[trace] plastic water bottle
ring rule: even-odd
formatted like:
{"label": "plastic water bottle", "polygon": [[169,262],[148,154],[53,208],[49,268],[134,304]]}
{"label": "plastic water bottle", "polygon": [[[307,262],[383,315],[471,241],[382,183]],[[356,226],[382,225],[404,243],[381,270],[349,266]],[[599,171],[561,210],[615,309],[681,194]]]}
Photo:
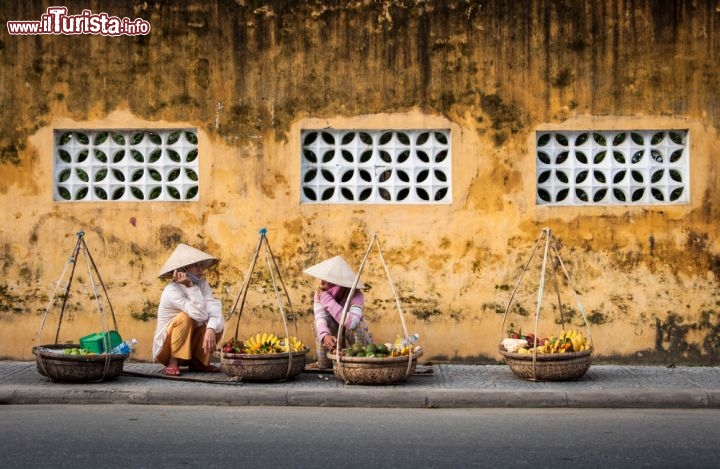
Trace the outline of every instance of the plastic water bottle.
{"label": "plastic water bottle", "polygon": [[134,337],[132,340],[126,341],[121,343],[112,349],[111,348],[110,354],[120,354],[125,355],[130,354],[136,345],[137,341]]}

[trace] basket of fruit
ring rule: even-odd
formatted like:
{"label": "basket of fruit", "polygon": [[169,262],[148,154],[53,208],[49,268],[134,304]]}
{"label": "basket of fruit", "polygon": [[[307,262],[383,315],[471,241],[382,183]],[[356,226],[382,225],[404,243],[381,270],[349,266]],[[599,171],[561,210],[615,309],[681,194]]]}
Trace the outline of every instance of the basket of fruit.
{"label": "basket of fruit", "polygon": [[409,376],[415,372],[418,358],[422,356],[422,348],[416,343],[419,338],[418,334],[409,335],[407,329],[401,306],[400,300],[394,286],[384,259],[377,234],[373,234],[368,245],[349,292],[348,298],[352,298],[359,281],[369,255],[374,245],[377,247],[378,255],[386,273],[390,288],[393,294],[403,332],[402,336],[398,335],[394,343],[376,343],[363,346],[356,344],[349,348],[342,348],[345,319],[350,305],[350,301],[345,302],[338,328],[338,338],[335,353],[328,353],[328,358],[333,361],[333,373],[347,384],[360,384],[375,385],[394,384],[404,382]]}
{"label": "basket of fruit", "polygon": [[347,384],[384,385],[404,382],[408,377],[415,372],[418,358],[422,356],[422,349],[410,343],[411,338],[401,341],[397,341],[398,345],[392,344],[370,344],[364,347],[356,344],[352,347],[341,350],[339,354],[329,353],[327,357],[334,361],[333,371],[336,376],[343,380]]}
{"label": "basket of fruit", "polygon": [[[33,346],[32,351],[36,358],[37,372],[55,382],[94,382],[114,379],[122,373],[124,362],[128,354],[115,353],[112,349],[123,340],[117,330],[117,323],[108,294],[97,267],[85,242],[83,231],[78,231],[75,246],[43,316],[37,337],[37,344],[49,344]],[[71,295],[71,288],[80,259],[84,259],[87,269],[88,280],[84,278],[82,290],[84,296],[89,284],[103,330],[80,338],[78,343],[65,343],[60,340],[63,318],[70,307],[68,299]],[[61,303],[53,343],[49,343],[43,332],[47,321],[56,305],[56,299]],[[59,294],[59,285],[64,285],[64,294]],[[107,330],[110,325],[114,326],[113,330]],[[82,304],[78,301],[72,304]],[[110,315],[109,319],[106,310]]]}
{"label": "basket of fruit", "polygon": [[562,381],[576,379],[582,377],[590,367],[593,353],[592,346],[578,329],[563,332],[558,337],[552,336],[546,338],[538,339],[532,334],[522,337],[505,339],[500,343],[499,351],[514,374],[521,378],[533,381]]}
{"label": "basket of fruit", "polygon": [[[517,292],[524,275],[528,269],[535,253],[544,239],[545,247],[540,270],[534,326],[534,332],[526,335],[514,331],[512,325],[507,337],[499,343],[499,353],[515,375],[521,378],[533,381],[562,381],[576,379],[585,375],[591,364],[594,350],[590,333],[590,328],[575,286],[560,257],[556,243],[549,228],[544,227],[516,283],[506,308],[502,326],[503,330]],[[559,336],[537,337],[547,269],[551,269],[554,289],[562,330]],[[566,330],[565,325],[572,317],[561,301],[562,293],[561,284],[558,280],[558,269],[562,271],[565,286],[575,298],[587,332],[587,336],[575,328]]]}
{"label": "basket of fruit", "polygon": [[123,365],[126,355],[112,354],[97,354],[81,347],[77,344],[53,344],[33,347],[32,352],[36,356],[37,372],[55,382],[94,382],[114,379],[122,373]]}
{"label": "basket of fruit", "polygon": [[[293,322],[295,317],[292,313],[292,305],[278,265],[267,239],[267,230],[263,227],[259,232],[259,239],[245,279],[227,318],[232,317],[239,305],[234,334],[231,339],[221,341],[221,347],[218,352],[220,359],[221,369],[230,377],[239,381],[252,382],[272,382],[292,379],[304,370],[309,349],[296,336],[290,336],[285,308],[289,309]],[[240,323],[252,277],[260,251],[264,245],[269,271],[278,306],[278,311],[283,323],[284,334],[280,336],[269,332],[258,333],[243,340],[238,339]],[[281,286],[284,296],[280,294]],[[295,323],[296,335],[298,329]]]}
{"label": "basket of fruit", "polygon": [[271,333],[259,333],[243,341],[232,339],[223,344],[220,353],[221,368],[228,376],[246,382],[271,382],[292,379],[302,372],[306,364],[306,355],[309,350],[302,342],[295,337],[290,337],[289,341]]}

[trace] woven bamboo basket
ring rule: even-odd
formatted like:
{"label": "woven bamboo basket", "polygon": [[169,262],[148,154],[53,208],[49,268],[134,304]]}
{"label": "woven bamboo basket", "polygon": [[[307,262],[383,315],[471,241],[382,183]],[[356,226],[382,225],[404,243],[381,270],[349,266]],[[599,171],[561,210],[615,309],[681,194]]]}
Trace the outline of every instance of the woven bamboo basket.
{"label": "woven bamboo basket", "polygon": [[592,349],[576,352],[544,354],[537,354],[534,359],[532,354],[509,353],[500,346],[499,351],[506,363],[514,374],[521,378],[532,381],[564,381],[576,379],[584,376],[591,364],[593,353]]}
{"label": "woven bamboo basket", "polygon": [[334,362],[333,370],[335,375],[341,379],[347,384],[380,385],[394,384],[404,382],[408,376],[414,374],[417,364],[417,359],[423,355],[421,349],[410,357],[406,356],[392,357],[356,357],[338,356],[333,353],[328,353],[328,357]]}
{"label": "woven bamboo basket", "polygon": [[[76,243],[53,293],[40,325],[36,343],[45,345],[37,345],[31,349],[36,358],[37,372],[55,382],[71,382],[75,383],[104,381],[115,379],[123,372],[123,365],[128,355],[118,354],[65,355],[63,350],[71,348],[85,348],[98,352],[110,347],[112,343],[110,337],[112,332],[117,335],[116,340],[121,341],[113,308],[106,287],[101,278],[100,273],[85,242],[83,231],[78,231]],[[76,269],[80,263],[78,259],[84,259],[87,270],[87,284],[91,290],[100,321],[102,337],[96,351],[86,343],[94,334],[80,338],[79,343],[65,343],[60,340],[60,331],[71,291],[71,287]],[[62,299],[53,343],[48,345],[43,336],[43,330],[54,307],[56,298]],[[65,293],[60,295],[59,290],[64,283]],[[109,309],[109,319],[105,309]]]}
{"label": "woven bamboo basket", "polygon": [[573,281],[561,258],[550,228],[543,228],[519,277],[516,282],[504,313],[501,329],[501,335],[505,330],[505,326],[514,298],[524,276],[527,271],[538,248],[544,243],[544,250],[539,275],[538,292],[533,332],[538,337],[539,318],[541,310],[546,279],[546,274],[549,270],[551,282],[554,287],[560,319],[559,323],[564,331],[569,318],[565,316],[563,303],[561,297],[561,284],[557,277],[562,276],[568,287],[565,292],[569,291],[574,298],[587,331],[588,349],[576,352],[556,353],[537,353],[534,349],[529,353],[521,354],[507,351],[500,343],[499,352],[503,357],[505,362],[516,376],[531,381],[565,381],[579,378],[585,375],[591,364],[594,351],[590,327],[578,294],[578,290]]}
{"label": "woven bamboo basket", "polygon": [[[300,351],[266,354],[227,353],[220,351],[216,352],[220,358],[221,369],[231,378],[244,382],[273,382],[289,380],[294,378],[304,370],[307,363],[308,346]],[[252,277],[261,249],[265,246],[265,255],[268,266],[268,271],[276,297],[279,314],[282,320],[285,339],[290,337],[285,310],[286,306],[291,313],[297,336],[297,327],[292,310],[292,304],[278,265],[267,238],[267,229],[263,228],[259,230],[259,239],[243,283],[226,319],[227,324],[239,306],[233,339],[237,340],[239,336],[240,321],[244,310],[245,303]],[[228,328],[225,328],[220,343],[224,342]],[[285,299],[281,298],[281,288]]]}
{"label": "woven bamboo basket", "polygon": [[62,350],[70,348],[79,348],[79,344],[52,344],[33,347],[32,351],[36,358],[37,372],[55,382],[71,382],[75,383],[86,382],[95,382],[111,380],[119,376],[123,370],[123,365],[127,355],[114,354],[110,355],[102,354],[78,355],[65,355]]}
{"label": "woven bamboo basket", "polygon": [[292,358],[288,353],[264,354],[248,354],[226,353],[220,352],[221,368],[228,376],[237,378],[244,382],[271,382],[288,380],[294,378],[304,370],[306,363],[306,355],[310,348],[306,347],[303,351],[292,352]]}
{"label": "woven bamboo basket", "polygon": [[328,358],[333,361],[333,373],[347,384],[376,385],[383,385],[401,383],[414,373],[417,365],[417,359],[422,356],[422,348],[416,348],[410,343],[410,351],[415,350],[411,355],[392,357],[359,357],[342,355],[340,348],[342,343],[346,315],[350,306],[350,301],[358,285],[362,273],[374,244],[377,248],[377,252],[387,277],[390,288],[392,290],[403,333],[402,337],[409,337],[399,297],[393,283],[378,240],[377,234],[373,234],[360,264],[343,309],[338,329],[338,340],[334,353],[328,353]]}

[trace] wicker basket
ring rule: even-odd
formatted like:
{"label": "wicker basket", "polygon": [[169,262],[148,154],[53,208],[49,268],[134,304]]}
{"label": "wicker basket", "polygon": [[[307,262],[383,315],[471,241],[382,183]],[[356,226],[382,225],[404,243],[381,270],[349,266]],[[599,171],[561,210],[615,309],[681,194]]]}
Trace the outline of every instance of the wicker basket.
{"label": "wicker basket", "polygon": [[590,366],[593,353],[592,349],[579,352],[544,354],[537,354],[533,363],[533,354],[527,354],[509,353],[500,346],[499,351],[515,375],[521,378],[532,381],[565,381],[580,378],[586,373]]}
{"label": "wicker basket", "polygon": [[128,355],[113,354],[109,355],[101,354],[79,355],[64,355],[63,350],[70,348],[80,348],[79,344],[54,344],[33,347],[32,352],[36,357],[37,372],[55,382],[97,382],[115,379],[122,373],[124,362]]}
{"label": "wicker basket", "polygon": [[404,381],[415,372],[418,358],[422,356],[421,349],[413,355],[411,361],[408,356],[392,357],[358,357],[338,356],[333,353],[328,353],[328,358],[332,359],[334,364],[333,368],[334,374],[348,384],[381,385],[400,383]]}
{"label": "wicker basket", "polygon": [[294,378],[304,370],[306,363],[306,355],[309,350],[306,346],[303,351],[292,352],[292,361],[290,365],[290,358],[288,353],[264,354],[244,354],[220,352],[221,368],[228,376],[236,378],[244,382],[267,382],[282,381]]}

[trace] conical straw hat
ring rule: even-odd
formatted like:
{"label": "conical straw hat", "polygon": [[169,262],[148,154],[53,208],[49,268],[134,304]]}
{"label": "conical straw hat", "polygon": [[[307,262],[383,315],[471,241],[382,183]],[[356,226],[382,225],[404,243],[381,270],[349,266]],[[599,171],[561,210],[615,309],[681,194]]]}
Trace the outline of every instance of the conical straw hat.
{"label": "conical straw hat", "polygon": [[218,259],[202,251],[181,242],[167,260],[157,276],[160,278],[171,277],[174,271],[195,263],[202,262],[205,268],[212,266],[218,263]]}
{"label": "conical straw hat", "polygon": [[[304,270],[304,273],[333,284],[349,288],[351,288],[356,277],[356,273],[344,259],[340,256],[336,256],[308,268]],[[364,284],[358,281],[357,288],[364,288]]]}

